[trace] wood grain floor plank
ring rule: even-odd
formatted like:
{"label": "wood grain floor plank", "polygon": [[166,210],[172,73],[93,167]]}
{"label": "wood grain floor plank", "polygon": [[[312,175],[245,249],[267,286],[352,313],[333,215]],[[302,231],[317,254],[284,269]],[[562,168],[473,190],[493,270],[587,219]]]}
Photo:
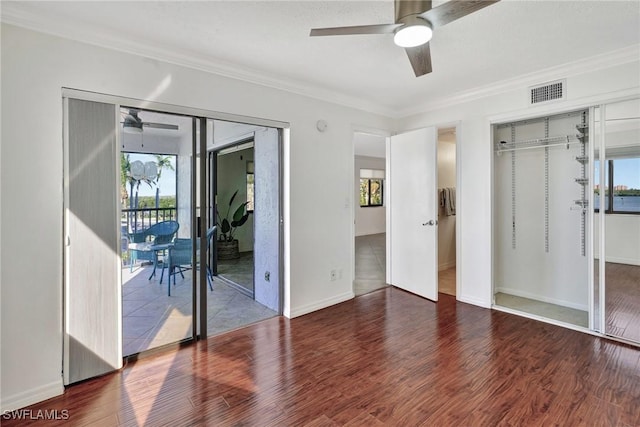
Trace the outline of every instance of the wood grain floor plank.
{"label": "wood grain floor plank", "polygon": [[443,293],[437,304],[390,287],[292,320],[276,317],[187,347],[158,354],[127,364],[121,371],[68,387],[63,395],[32,406],[28,410],[68,410],[69,420],[2,420],[2,426],[27,425],[133,425],[298,426],[355,426],[400,425],[414,426],[555,425],[640,425],[640,349],[513,315],[463,304]]}

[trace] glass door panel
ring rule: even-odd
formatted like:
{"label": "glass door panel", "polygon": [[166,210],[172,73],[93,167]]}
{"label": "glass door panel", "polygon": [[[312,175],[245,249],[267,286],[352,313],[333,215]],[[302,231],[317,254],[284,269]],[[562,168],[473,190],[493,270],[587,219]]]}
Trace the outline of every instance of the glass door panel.
{"label": "glass door panel", "polygon": [[606,105],[603,128],[604,134],[604,156],[599,162],[605,164],[604,195],[604,209],[600,209],[600,215],[604,214],[604,263],[604,276],[605,296],[604,301],[606,334],[632,341],[640,342],[640,264],[640,99],[627,101]]}
{"label": "glass door panel", "polygon": [[196,225],[194,218],[194,184],[197,175],[194,167],[193,144],[195,130],[192,118],[183,116],[123,107],[120,112],[121,150],[120,156],[121,176],[121,209],[123,312],[123,355],[127,356],[165,345],[194,338],[194,318],[193,267],[192,256]]}

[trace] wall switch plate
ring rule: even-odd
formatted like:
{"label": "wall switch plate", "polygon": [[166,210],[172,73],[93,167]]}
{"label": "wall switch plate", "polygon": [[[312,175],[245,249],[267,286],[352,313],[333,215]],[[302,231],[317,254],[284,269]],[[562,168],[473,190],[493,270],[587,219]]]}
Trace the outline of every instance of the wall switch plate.
{"label": "wall switch plate", "polygon": [[337,274],[336,270],[331,270],[330,275],[330,279],[331,281],[335,281],[337,278]]}

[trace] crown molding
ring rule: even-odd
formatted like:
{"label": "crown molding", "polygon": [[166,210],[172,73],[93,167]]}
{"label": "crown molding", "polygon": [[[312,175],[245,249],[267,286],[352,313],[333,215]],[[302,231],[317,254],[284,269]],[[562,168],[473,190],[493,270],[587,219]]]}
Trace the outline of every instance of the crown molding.
{"label": "crown molding", "polygon": [[407,109],[395,112],[395,118],[405,118],[410,116],[444,108],[481,99],[501,93],[509,92],[515,90],[524,90],[531,86],[551,81],[574,76],[603,69],[610,68],[632,62],[640,61],[640,44],[636,44],[613,51],[564,64],[532,72],[499,82],[456,93],[450,96],[435,98]]}
{"label": "crown molding", "polygon": [[385,106],[363,101],[360,97],[346,95],[319,85],[281,77],[190,52],[178,52],[158,46],[126,39],[115,34],[102,31],[98,33],[95,28],[82,23],[76,23],[72,26],[59,25],[57,20],[11,6],[11,2],[3,2],[0,22],[80,42],[190,68],[224,77],[271,88],[395,119],[399,119],[480,99],[550,81],[582,74],[640,60],[640,43],[613,51],[541,70],[472,89],[432,99],[403,110],[392,109]]}
{"label": "crown molding", "polygon": [[142,43],[124,38],[112,33],[104,32],[83,23],[77,22],[72,26],[59,25],[57,20],[50,17],[11,7],[11,1],[2,4],[2,12],[0,16],[0,22],[11,25],[72,40],[76,42],[88,44],[173,64],[245,82],[284,91],[303,96],[391,118],[395,115],[394,110],[380,105],[363,101],[360,97],[346,95],[319,85],[282,77],[229,63],[224,61],[190,52],[179,52],[148,43]]}

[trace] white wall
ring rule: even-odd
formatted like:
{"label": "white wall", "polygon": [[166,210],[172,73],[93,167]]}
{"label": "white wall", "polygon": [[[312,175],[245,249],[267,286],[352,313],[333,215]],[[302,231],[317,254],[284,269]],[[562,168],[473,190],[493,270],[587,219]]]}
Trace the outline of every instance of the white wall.
{"label": "white wall", "polygon": [[[626,59],[616,63],[612,61],[593,61],[593,69],[586,63],[579,67],[551,70],[522,77],[519,81],[506,82],[502,91],[480,91],[452,99],[448,102],[441,102],[431,110],[404,118],[397,122],[398,131],[458,122],[457,142],[460,146],[458,164],[461,172],[457,187],[460,200],[457,210],[459,225],[457,232],[461,234],[460,257],[458,266],[460,278],[458,300],[488,307],[492,304],[492,177],[491,121],[508,121],[515,118],[535,117],[554,112],[575,110],[578,106],[591,105],[631,93],[640,95],[640,63],[637,57],[633,60]],[[567,78],[567,93],[566,100],[533,107],[527,104],[527,88],[535,84],[558,79]]]}
{"label": "white wall", "polygon": [[[376,207],[359,207],[359,200],[360,169],[372,169],[385,170],[385,159],[365,156],[355,156],[354,177],[355,223],[355,235],[359,236],[382,233],[386,232],[386,210],[384,206]],[[386,190],[383,183],[383,192]]]}
{"label": "white wall", "polygon": [[[606,240],[605,244],[606,262],[620,263],[640,266],[640,215],[610,214],[605,215],[605,228]],[[594,257],[599,259],[599,254],[597,248],[599,248],[599,226],[594,226]],[[599,213],[594,216],[594,224],[599,224]]]}
{"label": "white wall", "polygon": [[[292,255],[285,262],[285,315],[297,316],[353,297],[350,249],[352,245],[352,139],[354,125],[368,128],[392,129],[391,119],[282,91],[214,75],[205,72],[89,45],[2,24],[1,31],[2,77],[2,138],[1,191],[2,203],[1,332],[2,410],[20,407],[61,393],[62,339],[62,223],[63,205],[62,182],[63,173],[61,88],[66,87],[229,113],[290,122],[290,143],[286,148],[285,169],[288,213],[286,252]],[[328,122],[327,130],[320,134],[314,125],[320,117]],[[346,274],[330,282],[331,269],[341,269]],[[24,117],[37,118],[36,126],[24,126]]]}
{"label": "white wall", "polygon": [[[438,178],[437,188],[456,188],[456,141],[454,132],[448,132],[438,136],[437,156]],[[443,207],[439,205],[438,212],[438,269],[443,270],[456,266],[456,232],[455,228],[456,220],[456,216],[447,216]]]}

